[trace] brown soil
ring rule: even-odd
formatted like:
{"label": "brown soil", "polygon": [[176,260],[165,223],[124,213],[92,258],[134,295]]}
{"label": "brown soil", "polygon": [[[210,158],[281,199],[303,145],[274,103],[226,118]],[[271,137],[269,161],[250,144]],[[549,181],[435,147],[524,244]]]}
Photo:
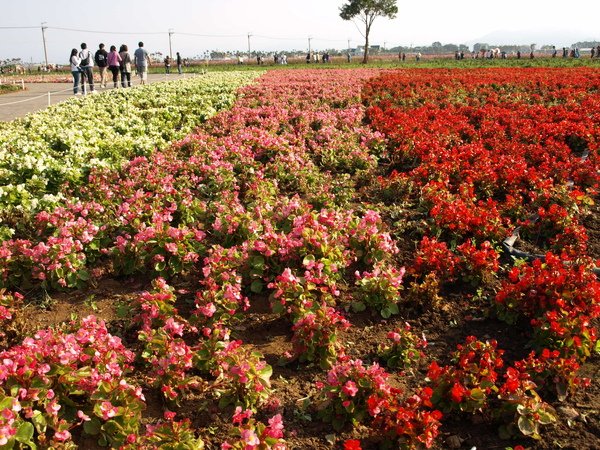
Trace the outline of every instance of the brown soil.
{"label": "brown soil", "polygon": [[[489,317],[486,299],[474,299],[459,292],[464,290],[459,286],[444,294],[444,300],[438,308],[424,311],[415,306],[406,305],[399,316],[386,321],[367,312],[346,314],[353,325],[340,339],[351,358],[360,358],[367,362],[378,362],[376,350],[388,332],[409,322],[415,333],[424,335],[428,341],[427,356],[413,371],[393,372],[394,383],[409,394],[423,382],[429,363],[435,358],[442,363],[448,363],[450,352],[470,334],[482,339],[497,339],[499,348],[506,350],[505,359],[510,361],[522,358],[529,352],[527,344],[530,333],[527,325],[511,326]],[[270,312],[266,297],[252,298],[252,306],[243,322],[232,328],[232,338],[239,339],[259,350],[274,370],[272,378],[273,394],[279,401],[267,414],[283,413],[289,449],[308,449],[323,450],[341,447],[342,440],[361,437],[364,449],[378,449],[376,439],[366,439],[369,430],[360,428],[336,434],[327,424],[320,423],[310,406],[312,397],[315,393],[314,382],[324,378],[325,372],[317,367],[294,363],[283,366],[278,363],[290,348],[290,324]],[[592,387],[561,403],[556,401],[552,404],[559,412],[559,422],[545,428],[542,441],[525,440],[510,442],[501,441],[497,434],[497,426],[478,415],[453,416],[444,421],[437,449],[450,448],[446,441],[452,435],[464,440],[460,448],[502,449],[519,443],[530,449],[548,450],[557,448],[579,450],[600,448],[600,358],[594,357],[583,366],[583,375],[592,379]],[[106,280],[94,287],[83,291],[56,294],[46,309],[31,306],[25,309],[27,316],[26,335],[37,329],[58,325],[69,320],[75,315],[79,317],[94,314],[106,320],[112,332],[122,334],[128,346],[135,350],[134,336],[127,336],[127,320],[117,316],[118,304],[129,301],[150,286],[148,280]],[[145,412],[145,423],[155,422],[168,409],[177,411],[180,418],[188,417],[206,439],[208,449],[218,449],[226,432],[231,411],[221,412],[203,396],[189,398],[178,408],[168,407],[156,390],[146,388],[147,408]],[[94,441],[81,437],[80,448],[99,449]],[[568,422],[562,411],[572,407],[580,416]]]}

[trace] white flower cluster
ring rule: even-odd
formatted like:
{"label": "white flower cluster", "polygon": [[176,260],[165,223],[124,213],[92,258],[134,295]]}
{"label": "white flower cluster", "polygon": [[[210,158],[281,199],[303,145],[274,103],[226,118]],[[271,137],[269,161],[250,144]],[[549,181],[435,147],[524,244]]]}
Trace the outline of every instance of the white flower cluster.
{"label": "white flower cluster", "polygon": [[211,73],[188,79],[153,84],[130,89],[114,90],[97,95],[71,99],[42,111],[8,123],[0,123],[0,214],[5,215],[16,210],[26,214],[50,206],[61,198],[59,188],[66,181],[79,184],[91,168],[100,166],[117,167],[124,161],[140,155],[147,155],[188,134],[197,126],[220,110],[231,106],[236,98],[236,89],[251,82],[259,73],[255,72],[236,72],[231,73]]}

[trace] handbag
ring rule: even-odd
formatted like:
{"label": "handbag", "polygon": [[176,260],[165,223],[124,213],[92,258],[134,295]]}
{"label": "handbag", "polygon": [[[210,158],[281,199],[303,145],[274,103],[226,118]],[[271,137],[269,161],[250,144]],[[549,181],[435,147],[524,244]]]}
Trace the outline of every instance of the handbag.
{"label": "handbag", "polygon": [[88,51],[86,58],[82,58],[80,65],[83,66],[89,66],[90,64],[90,54]]}

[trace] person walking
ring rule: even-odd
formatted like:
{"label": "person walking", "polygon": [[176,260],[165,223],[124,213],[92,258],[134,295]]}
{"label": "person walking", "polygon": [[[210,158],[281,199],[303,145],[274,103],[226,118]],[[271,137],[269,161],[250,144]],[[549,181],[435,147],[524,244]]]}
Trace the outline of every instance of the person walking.
{"label": "person walking", "polygon": [[90,52],[87,48],[87,44],[82,42],[81,46],[81,50],[78,55],[81,61],[80,66],[82,70],[82,81],[83,93],[86,93],[85,83],[87,78],[88,86],[89,84],[90,93],[94,93],[93,61],[92,56]]}
{"label": "person walking", "polygon": [[171,60],[169,56],[167,55],[164,60],[165,70],[165,72],[166,74],[170,74]]}
{"label": "person walking", "polygon": [[140,78],[141,85],[145,85],[147,80],[147,73],[148,67],[150,62],[148,52],[143,48],[144,44],[140,41],[138,44],[138,48],[134,53],[134,61],[136,68],[137,73]]}
{"label": "person walking", "polygon": [[181,56],[179,52],[176,53],[176,58],[178,74],[181,75],[182,73],[182,60]]}
{"label": "person walking", "polygon": [[70,59],[70,65],[71,71],[73,78],[73,91],[74,95],[79,95],[79,87],[81,76],[82,71],[80,67],[81,60],[78,55],[78,51],[75,47],[71,52]]}
{"label": "person walking", "polygon": [[107,60],[108,54],[104,48],[106,46],[102,43],[100,43],[99,48],[96,52],[94,56],[94,60],[99,69],[100,75],[100,88],[106,88],[106,83],[108,64]]}
{"label": "person walking", "polygon": [[112,45],[110,48],[110,53],[108,53],[107,61],[109,69],[112,73],[113,87],[116,88],[118,87],[118,79],[120,68],[120,64],[122,60],[121,55],[116,51],[116,46]]}
{"label": "person walking", "polygon": [[120,66],[121,76],[121,84],[124,89],[126,87],[125,80],[127,80],[127,86],[131,88],[131,74],[132,60],[130,55],[128,51],[128,45],[122,44],[120,48],[119,55],[121,58]]}

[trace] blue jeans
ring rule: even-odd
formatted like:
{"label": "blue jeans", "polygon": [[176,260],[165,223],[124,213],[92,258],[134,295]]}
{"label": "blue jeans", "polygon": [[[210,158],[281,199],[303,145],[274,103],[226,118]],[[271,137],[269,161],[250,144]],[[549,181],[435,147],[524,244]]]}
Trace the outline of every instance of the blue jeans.
{"label": "blue jeans", "polygon": [[74,71],[72,72],[73,80],[74,84],[73,89],[74,94],[77,94],[79,89],[79,85],[81,76],[81,72],[79,71]]}

